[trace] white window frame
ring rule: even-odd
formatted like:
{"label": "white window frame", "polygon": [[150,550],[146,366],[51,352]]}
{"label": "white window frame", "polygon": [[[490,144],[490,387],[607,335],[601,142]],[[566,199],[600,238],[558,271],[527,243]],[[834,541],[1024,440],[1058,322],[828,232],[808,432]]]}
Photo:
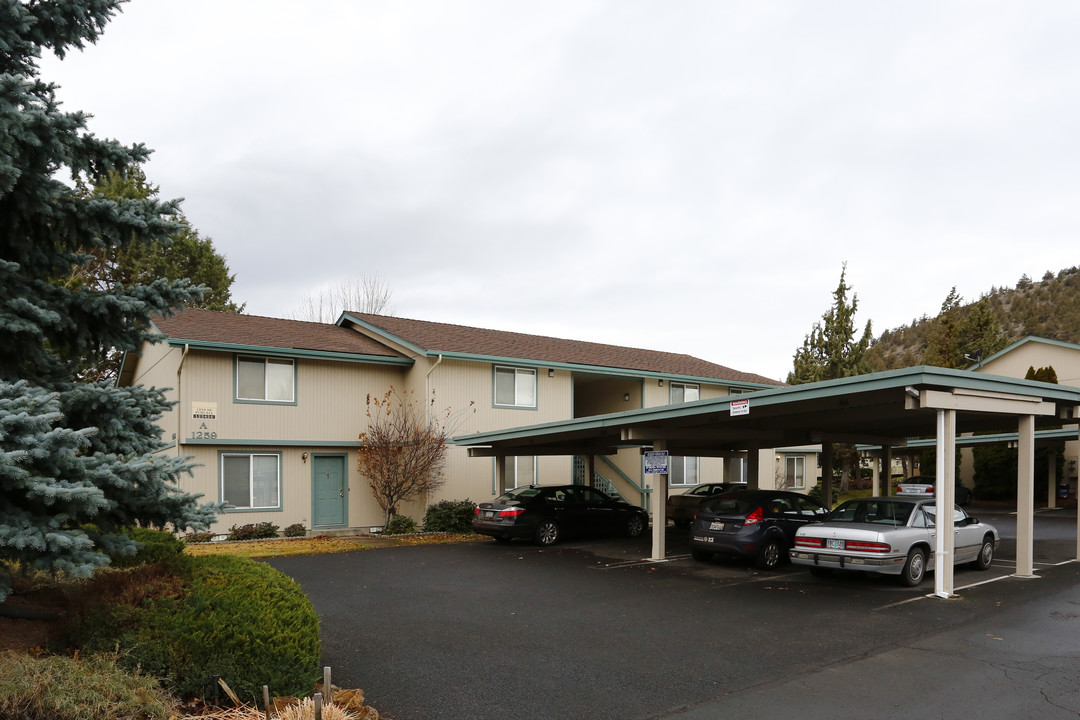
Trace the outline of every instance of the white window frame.
{"label": "white window frame", "polygon": [[[785,486],[796,489],[805,489],[805,469],[806,465],[804,456],[787,456],[785,459]],[[792,477],[792,465],[794,465],[794,480]]]}
{"label": "white window frame", "polygon": [[[282,504],[281,453],[272,452],[221,452],[219,459],[219,496],[222,502],[230,502],[229,512],[281,510]],[[227,458],[248,458],[248,496],[247,505],[238,505],[226,499],[225,492],[225,466]],[[273,458],[275,466],[274,504],[256,505],[255,468],[255,458]]]}
{"label": "white window frame", "polygon": [[[692,384],[672,382],[669,385],[669,404],[678,404],[688,402],[692,402],[700,399],[700,386],[696,384]],[[674,397],[677,387],[681,392],[683,399],[677,401]],[[687,398],[687,395],[693,395],[693,397]]]}
{"label": "white window frame", "polygon": [[[538,386],[536,369],[505,366],[494,366],[493,373],[493,406],[508,408],[526,408],[535,409],[537,405],[537,394]],[[500,402],[498,394],[498,380],[500,373],[506,374],[513,372],[514,386],[514,403]],[[528,395],[531,388],[531,403]]]}
{"label": "white window frame", "polygon": [[[700,484],[700,458],[696,457],[678,456],[669,456],[669,485],[677,487],[690,487]],[[681,473],[671,472],[677,467],[681,465]],[[693,477],[693,481],[688,483],[687,478],[692,473]],[[691,473],[686,472],[692,467]]]}
{"label": "white window frame", "polygon": [[[236,400],[244,402],[279,403],[296,403],[296,367],[294,359],[283,358],[237,355],[235,363],[234,376]],[[263,386],[262,397],[246,397],[241,394],[240,370],[242,363],[249,363],[253,364],[261,361],[264,367],[263,374]],[[278,366],[288,366],[290,378],[289,383],[289,398],[270,398],[271,373],[269,369],[271,365]]]}

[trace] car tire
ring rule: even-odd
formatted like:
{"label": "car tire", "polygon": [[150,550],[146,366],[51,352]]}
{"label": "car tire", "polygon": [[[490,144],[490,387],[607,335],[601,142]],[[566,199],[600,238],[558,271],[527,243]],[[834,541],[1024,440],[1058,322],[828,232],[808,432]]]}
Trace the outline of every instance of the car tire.
{"label": "car tire", "polygon": [[782,543],[776,538],[771,538],[766,540],[760,549],[755,561],[755,566],[760,570],[774,570],[783,564],[784,558],[784,548]]}
{"label": "car tire", "polygon": [[916,587],[923,581],[926,571],[927,555],[926,551],[921,548],[913,548],[909,553],[900,576],[900,580],[902,584],[908,587]]}
{"label": "car tire", "polygon": [[816,566],[810,568],[810,573],[815,577],[819,578],[823,578],[830,577],[833,573],[833,568],[818,567]]}
{"label": "car tire", "polygon": [[979,570],[986,570],[990,567],[994,557],[995,547],[994,539],[991,535],[987,535],[983,539],[982,545],[976,560],[972,561],[970,565]]}
{"label": "car tire", "polygon": [[537,526],[534,537],[536,544],[543,546],[550,546],[558,542],[560,535],[560,529],[558,524],[553,520],[542,520]]}
{"label": "car tire", "polygon": [[691,554],[692,558],[697,561],[704,562],[708,561],[713,557],[713,553],[709,551],[697,549],[692,549]]}
{"label": "car tire", "polygon": [[633,513],[628,520],[626,526],[626,535],[631,538],[636,538],[641,536],[644,532],[647,525],[647,520],[641,515],[637,513]]}

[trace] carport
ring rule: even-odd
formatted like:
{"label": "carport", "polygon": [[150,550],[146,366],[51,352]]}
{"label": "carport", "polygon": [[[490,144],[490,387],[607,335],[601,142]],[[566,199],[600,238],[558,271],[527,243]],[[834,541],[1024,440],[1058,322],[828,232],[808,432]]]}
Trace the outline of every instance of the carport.
{"label": "carport", "polygon": [[[1080,388],[934,367],[922,366],[816,383],[757,391],[753,393],[469,435],[452,439],[454,444],[468,447],[470,457],[497,457],[532,455],[582,455],[589,459],[628,447],[669,451],[673,456],[732,457],[746,452],[749,482],[756,487],[761,449],[823,443],[823,497],[830,497],[832,473],[831,442],[881,445],[885,467],[889,467],[892,448],[905,447],[911,438],[934,438],[937,452],[937,514],[935,595],[946,598],[954,594],[952,556],[954,539],[953,514],[944,510],[954,505],[957,435],[969,433],[1015,433],[1019,452],[1017,494],[1017,577],[1034,578],[1034,454],[1037,435],[1052,435],[1060,442],[1078,437],[1075,422],[1080,415]],[[653,520],[652,560],[665,559],[667,475],[652,475],[651,510]],[[1071,424],[1071,433],[1061,433],[1062,424]],[[1080,522],[1078,518],[1078,557],[1080,553]],[[496,462],[497,473],[503,471],[504,463]]]}

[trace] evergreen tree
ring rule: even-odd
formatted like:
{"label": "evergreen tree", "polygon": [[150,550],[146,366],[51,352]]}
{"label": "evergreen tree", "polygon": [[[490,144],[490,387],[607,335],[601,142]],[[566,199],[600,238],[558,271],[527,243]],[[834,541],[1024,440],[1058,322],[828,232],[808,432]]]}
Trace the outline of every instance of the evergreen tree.
{"label": "evergreen tree", "polygon": [[[87,197],[60,179],[65,175],[89,187],[116,171],[122,176],[149,157],[146,147],[98,139],[85,130],[86,114],[61,112],[52,86],[40,80],[37,61],[44,49],[61,56],[96,40],[119,5],[119,0],[57,0],[53,2],[0,1],[0,333],[0,562],[8,569],[19,566],[83,577],[108,561],[106,553],[132,552],[133,544],[110,533],[137,524],[182,528],[205,526],[213,519],[214,506],[197,506],[197,497],[180,492],[174,482],[192,467],[189,459],[156,453],[164,447],[155,422],[168,407],[163,391],[139,387],[117,388],[106,382],[80,383],[75,378],[81,361],[104,347],[135,352],[150,335],[149,317],[197,300],[200,292],[187,280],[164,280],[107,289],[67,283],[74,269],[87,266],[94,252],[111,252],[165,239],[179,230],[177,204],[156,199]],[[0,573],[0,600],[10,592],[8,578]]]}
{"label": "evergreen tree", "polygon": [[822,322],[816,322],[804,340],[803,346],[795,353],[793,370],[787,377],[788,384],[798,384],[847,377],[867,373],[869,369],[864,357],[871,341],[871,324],[868,320],[860,340],[855,340],[854,318],[858,307],[858,295],[853,295],[849,304],[846,296],[851,289],[846,282],[846,262],[843,266],[839,284],[833,295],[834,301],[830,308],[822,317]]}
{"label": "evergreen tree", "polygon": [[940,312],[931,328],[927,344],[923,354],[924,364],[948,368],[962,367],[965,359],[959,349],[961,341],[961,333],[959,317],[962,299],[954,285],[943,303]]}
{"label": "evergreen tree", "polygon": [[[183,215],[177,215],[178,230],[164,241],[156,239],[146,242],[133,242],[124,247],[115,246],[82,248],[93,259],[75,268],[65,282],[71,288],[89,288],[107,292],[119,288],[149,284],[158,279],[176,280],[186,278],[201,287],[202,297],[186,304],[190,307],[226,312],[241,313],[245,307],[233,301],[230,290],[236,276],[230,274],[225,258],[216,251],[211,238],[202,238]],[[158,188],[149,184],[141,168],[133,167],[124,175],[112,170],[91,189],[81,188],[83,196],[116,201],[137,201],[158,199]],[[81,376],[88,379],[116,379],[124,354],[115,348],[99,348],[87,358]]]}
{"label": "evergreen tree", "polygon": [[[870,372],[870,367],[865,358],[871,337],[871,324],[868,320],[860,339],[856,341],[854,319],[858,306],[858,297],[853,294],[849,304],[847,296],[851,289],[846,282],[846,262],[843,266],[839,284],[833,295],[833,304],[822,317],[822,322],[815,323],[800,349],[795,353],[793,371],[788,374],[787,381],[791,385],[853,376]],[[854,444],[833,443],[834,457],[840,461],[842,469],[840,491],[845,492],[858,464],[859,456]]]}

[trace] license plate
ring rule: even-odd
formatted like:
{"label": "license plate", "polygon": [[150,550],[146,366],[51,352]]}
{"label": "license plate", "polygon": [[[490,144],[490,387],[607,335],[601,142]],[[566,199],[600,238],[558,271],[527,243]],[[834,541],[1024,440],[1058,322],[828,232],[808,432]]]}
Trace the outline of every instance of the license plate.
{"label": "license plate", "polygon": [[495,515],[494,511],[484,511],[483,515],[484,515],[485,518],[491,518]]}
{"label": "license plate", "polygon": [[827,539],[826,542],[826,548],[833,549],[845,549],[845,540]]}
{"label": "license plate", "polygon": [[710,530],[718,530],[722,531],[725,527],[725,523],[721,522],[713,521],[710,525]]}

